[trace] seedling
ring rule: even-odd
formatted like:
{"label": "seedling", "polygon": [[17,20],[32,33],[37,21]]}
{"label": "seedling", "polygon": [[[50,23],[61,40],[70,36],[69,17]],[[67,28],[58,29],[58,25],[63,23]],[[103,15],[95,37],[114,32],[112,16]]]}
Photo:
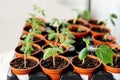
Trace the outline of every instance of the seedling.
{"label": "seedling", "polygon": [[89,20],[91,17],[90,12],[86,10],[83,11],[83,13],[79,13],[81,12],[77,9],[74,9],[75,12],[76,10],[77,16],[74,18],[73,23],[74,24],[75,24],[78,18],[79,20],[81,17],[87,20]]}
{"label": "seedling", "polygon": [[103,40],[107,41],[108,39],[111,40],[109,37],[110,35],[111,34],[107,33],[103,36]]}
{"label": "seedling", "polygon": [[26,57],[29,57],[32,51],[33,53],[34,49],[32,45],[33,43],[33,37],[35,33],[36,35],[37,31],[35,29],[31,30],[33,29],[29,30],[29,34],[21,36],[25,39],[23,41],[22,39],[22,44],[23,44],[21,48],[20,47],[20,51],[24,52],[24,68],[26,68]]}
{"label": "seedling", "polygon": [[55,40],[55,44],[53,45],[54,44],[50,44],[51,48],[49,48],[45,49],[45,52],[43,56],[43,60],[45,60],[50,57],[52,56],[53,62],[53,66],[55,66],[55,58],[57,55],[57,53],[63,53],[63,49],[60,44],[60,46],[57,45],[59,39],[61,44],[62,42],[62,44],[67,46],[71,46],[71,44],[75,41],[68,39],[65,38],[67,34],[68,35],[70,36],[72,35],[66,32],[67,33],[61,33],[61,35],[63,36],[59,37],[60,33],[59,31],[60,21],[56,18],[55,18],[51,20],[53,21],[49,24],[53,26],[56,22],[57,27],[56,28],[56,32],[52,30],[49,30],[48,33],[49,33],[48,36],[48,40],[50,40],[54,39]]}
{"label": "seedling", "polygon": [[31,23],[32,28],[34,28],[38,29],[39,32],[40,30],[39,34],[40,32],[41,34],[41,29],[42,31],[41,26],[45,26],[45,22],[42,21],[38,19],[37,15],[40,14],[40,15],[45,17],[45,13],[43,9],[40,9],[37,5],[33,5],[33,11],[35,12],[28,14],[32,17],[26,21],[30,23]]}
{"label": "seedling", "polygon": [[[104,26],[105,27],[106,26],[108,21],[110,21],[114,27],[116,25],[114,20],[118,18],[116,14],[113,13],[109,15],[108,19],[105,19],[103,25],[101,26],[102,30]],[[99,19],[97,23],[99,24],[101,21]]]}
{"label": "seedling", "polygon": [[[99,59],[104,63],[102,64],[108,64],[109,62],[112,66],[113,64],[113,51],[106,45],[100,45],[96,50],[95,54],[96,54]],[[86,45],[88,46],[84,48],[80,51],[79,55],[79,59],[83,61],[82,64],[84,64],[84,62],[87,56],[90,49],[89,44],[90,46],[89,40],[87,39],[83,39],[84,42],[85,40]]]}

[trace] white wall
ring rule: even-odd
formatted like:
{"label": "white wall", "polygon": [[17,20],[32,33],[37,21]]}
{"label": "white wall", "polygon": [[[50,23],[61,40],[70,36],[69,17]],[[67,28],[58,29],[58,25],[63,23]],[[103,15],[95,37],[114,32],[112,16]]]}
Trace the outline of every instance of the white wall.
{"label": "white wall", "polygon": [[107,16],[110,15],[112,13],[113,13],[117,14],[118,18],[119,19],[115,20],[116,24],[115,28],[109,21],[107,25],[111,30],[113,36],[114,35],[117,39],[117,43],[120,44],[120,0],[92,0],[92,7],[91,5],[92,11],[91,9],[92,13],[92,17],[102,20],[104,20],[109,17]]}

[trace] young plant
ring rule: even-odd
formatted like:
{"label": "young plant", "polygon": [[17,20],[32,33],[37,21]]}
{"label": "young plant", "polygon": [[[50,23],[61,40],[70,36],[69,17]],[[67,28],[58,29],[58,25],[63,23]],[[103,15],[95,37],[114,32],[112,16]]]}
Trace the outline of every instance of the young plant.
{"label": "young plant", "polygon": [[111,40],[109,37],[110,35],[110,33],[106,33],[103,37],[103,40],[107,41],[108,39]]}
{"label": "young plant", "polygon": [[[109,62],[112,66],[113,64],[113,51],[106,45],[100,45],[96,50],[95,55],[96,53],[97,57],[101,60],[103,64],[108,64]],[[90,43],[88,39],[84,39],[83,41],[85,41],[87,47],[84,48],[80,51],[79,55],[79,59],[82,60],[82,64],[84,64],[84,62],[87,56],[90,49],[89,44],[90,46]]]}
{"label": "young plant", "polygon": [[24,52],[24,68],[26,68],[26,57],[29,57],[32,51],[33,53],[34,49],[32,45],[33,43],[33,38],[35,33],[36,35],[37,31],[35,29],[31,30],[33,29],[29,30],[29,34],[21,36],[25,39],[23,40],[22,41],[22,48],[21,46],[20,51]]}
{"label": "young plant", "polygon": [[[53,45],[53,44],[50,44],[51,47],[50,48],[45,49],[45,52],[43,56],[43,60],[46,60],[48,58],[52,56],[52,59],[53,59],[53,66],[55,66],[55,58],[57,56],[57,53],[63,53],[63,49],[61,45],[60,46],[57,45],[59,39],[60,40],[60,43],[63,43],[63,45],[72,46],[70,44],[73,43],[74,41],[65,38],[67,34],[68,35],[71,36],[71,34],[70,33],[66,33],[64,32],[64,33],[61,33],[62,36],[59,37],[60,34],[60,32],[59,33],[60,21],[57,18],[52,19],[52,22],[49,24],[52,25],[52,26],[56,24],[58,26],[56,27],[56,32],[52,30],[50,30],[48,31],[49,34],[48,34],[48,40],[51,40],[54,39],[55,40],[55,44]],[[72,37],[73,37],[73,36]]]}
{"label": "young plant", "polygon": [[[109,15],[108,19],[105,19],[103,25],[101,27],[102,30],[104,26],[105,27],[106,26],[108,21],[110,21],[114,27],[116,25],[114,20],[118,18],[116,14],[113,13]],[[99,24],[101,21],[102,20],[98,20],[97,24]]]}
{"label": "young plant", "polygon": [[87,20],[89,20],[91,17],[90,12],[86,10],[83,11],[83,13],[79,13],[81,12],[77,9],[74,9],[75,12],[76,10],[77,15],[75,19],[74,17],[73,24],[75,24],[78,18],[79,20],[81,17]]}
{"label": "young plant", "polygon": [[79,57],[80,60],[82,60],[82,64],[84,64],[86,58],[89,52],[90,48],[90,40],[86,38],[83,38],[84,43],[85,41],[86,47],[81,50],[78,57]]}
{"label": "young plant", "polygon": [[41,26],[45,26],[45,22],[42,21],[38,19],[37,14],[41,14],[40,15],[45,17],[45,13],[44,10],[39,8],[38,6],[34,5],[33,6],[33,11],[35,12],[28,14],[32,17],[26,21],[30,23],[31,23],[32,28],[34,28],[38,29],[38,30],[40,34],[42,30]]}

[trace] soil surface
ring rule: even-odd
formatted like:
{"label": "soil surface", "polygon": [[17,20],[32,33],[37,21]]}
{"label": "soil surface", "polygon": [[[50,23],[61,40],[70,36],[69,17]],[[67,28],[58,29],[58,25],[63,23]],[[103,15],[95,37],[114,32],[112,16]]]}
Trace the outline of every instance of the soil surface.
{"label": "soil surface", "polygon": [[42,60],[41,65],[46,68],[51,69],[60,69],[65,67],[68,63],[67,61],[59,57],[55,57],[55,66],[53,66],[53,61],[52,57],[49,58],[45,60]]}
{"label": "soil surface", "polygon": [[85,60],[84,64],[82,64],[82,61],[77,57],[73,59],[72,62],[74,65],[78,67],[87,69],[97,67],[95,66],[99,65],[99,62],[94,59],[90,58],[87,57]]}
{"label": "soil surface", "polygon": [[[76,21],[75,25],[76,24],[84,25],[84,23],[80,21]],[[73,20],[69,20],[68,23],[73,24]]]}
{"label": "soil surface", "polygon": [[27,26],[23,29],[25,30],[29,32],[29,31],[31,28],[31,26]]}
{"label": "soil surface", "polygon": [[107,33],[108,31],[106,29],[96,28],[92,28],[92,31],[103,33]]}
{"label": "soil surface", "polygon": [[[24,54],[24,52],[20,51],[20,48],[23,46],[20,46],[16,48],[16,52],[21,53],[19,54]],[[38,51],[39,49],[38,48],[33,46],[34,51],[31,52],[32,55],[33,53]]]}
{"label": "soil surface", "polygon": [[103,37],[96,37],[97,40],[105,42],[111,42],[113,40],[108,39],[104,40],[106,39],[103,39]]}
{"label": "soil surface", "polygon": [[89,23],[92,24],[97,25],[101,25],[104,23],[102,22],[101,22],[98,24],[98,22],[96,21],[90,20]]}
{"label": "soil surface", "polygon": [[106,64],[112,67],[118,68],[120,68],[120,57],[117,57],[117,61],[115,61],[115,56],[113,59],[113,64],[114,62],[113,66],[109,65],[111,64]]}
{"label": "soil surface", "polygon": [[36,65],[37,63],[37,62],[31,59],[26,59],[26,68],[24,66],[24,59],[18,58],[14,60],[9,64],[13,67],[19,69],[24,69],[30,68]]}
{"label": "soil surface", "polygon": [[79,32],[79,33],[86,32],[85,30],[81,29],[80,30],[80,31],[77,29],[79,28],[73,28],[75,29],[71,28],[70,31],[75,32]]}
{"label": "soil surface", "polygon": [[113,48],[115,49],[112,49],[114,53],[119,53],[120,55],[120,50],[117,48]]}

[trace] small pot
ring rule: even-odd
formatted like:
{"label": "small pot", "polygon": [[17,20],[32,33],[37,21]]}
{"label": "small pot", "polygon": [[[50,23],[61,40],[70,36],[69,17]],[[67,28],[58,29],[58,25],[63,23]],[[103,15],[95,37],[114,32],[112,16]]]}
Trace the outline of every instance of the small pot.
{"label": "small pot", "polygon": [[102,20],[98,25],[98,20],[92,19],[93,20],[89,20],[88,23],[88,24],[91,28],[95,26],[97,27],[101,27],[104,23]]}
{"label": "small pot", "polygon": [[[104,70],[112,74],[115,80],[119,80],[120,78],[120,68],[117,68],[109,66],[105,64],[104,65]],[[113,55],[113,57],[114,57],[114,56]],[[119,57],[120,59],[120,56]]]}
{"label": "small pot", "polygon": [[[106,42],[106,41],[100,41],[99,39],[102,39],[104,37],[104,35],[93,35],[92,38],[95,46],[97,46],[103,44],[110,46],[110,44],[112,44],[116,42],[116,38],[114,36],[111,35],[108,37],[111,41],[110,42]],[[98,38],[99,38],[99,39]]]}
{"label": "small pot", "polygon": [[[20,49],[22,46],[23,45],[18,45],[15,49],[16,57],[23,57],[24,55],[24,53],[21,53]],[[37,56],[40,52],[41,51],[41,47],[39,45],[35,44],[32,45],[39,50],[37,50],[37,51],[31,54],[31,56],[33,56],[37,57]],[[18,50],[19,50],[19,51],[18,52]]]}
{"label": "small pot", "polygon": [[[90,28],[87,28],[81,25],[71,25],[70,24],[69,29],[76,38],[76,39],[80,39],[85,36],[87,36],[90,30],[88,29]],[[77,29],[80,28],[82,30],[84,30],[84,32],[75,32],[76,28]]]}
{"label": "small pot", "polygon": [[31,56],[26,59],[31,59],[35,61],[36,62],[38,63],[34,66],[27,69],[17,69],[11,66],[11,62],[15,60],[15,59],[22,58],[23,59],[25,57],[18,57],[14,59],[10,62],[10,67],[12,71],[15,75],[23,75],[32,73],[36,68],[39,64],[39,60],[36,58]]}
{"label": "small pot", "polygon": [[68,62],[68,64],[62,68],[60,69],[50,69],[43,67],[41,63],[43,59],[40,60],[40,67],[41,67],[43,72],[50,77],[51,80],[60,80],[61,74],[64,70],[65,72],[65,69],[69,66],[70,62],[69,59],[63,56],[58,55],[57,57],[58,57],[62,58]]}
{"label": "small pot", "polygon": [[[92,28],[91,26],[91,31],[92,35],[96,35],[101,34],[103,35],[107,33],[110,33],[110,29],[106,27],[100,28],[102,27],[93,26]],[[99,30],[100,31],[95,31],[95,30]],[[104,31],[106,32],[103,32]]]}
{"label": "small pot", "polygon": [[88,55],[88,57],[94,59],[98,61],[99,63],[96,67],[87,69],[78,67],[73,64],[73,59],[77,58],[79,56],[74,56],[71,60],[71,65],[72,65],[74,70],[75,70],[76,73],[83,75],[88,75],[88,80],[90,80],[91,79],[93,74],[96,70],[96,69],[100,67],[101,63],[98,59],[97,57],[90,55]]}

